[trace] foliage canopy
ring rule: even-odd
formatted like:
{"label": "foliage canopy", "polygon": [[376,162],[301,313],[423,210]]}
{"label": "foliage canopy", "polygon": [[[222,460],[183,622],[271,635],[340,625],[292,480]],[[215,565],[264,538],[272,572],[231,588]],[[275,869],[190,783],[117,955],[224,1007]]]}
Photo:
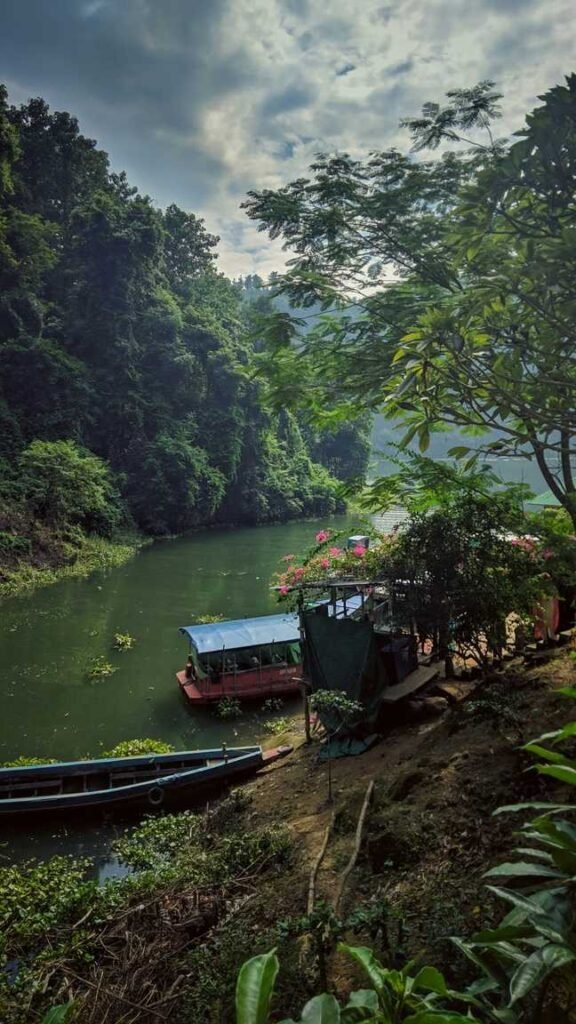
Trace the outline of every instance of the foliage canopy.
{"label": "foliage canopy", "polygon": [[403,445],[416,439],[425,452],[432,431],[448,424],[475,438],[456,447],[453,456],[471,461],[483,453],[535,458],[548,486],[576,523],[576,493],[573,477],[576,369],[573,340],[575,317],[573,286],[575,268],[573,183],[576,160],[576,74],[564,83],[551,89],[511,140],[495,140],[491,129],[500,100],[491,82],[449,93],[447,105],[426,103],[421,116],[404,122],[419,153],[442,146],[439,158],[417,159],[396,150],[373,153],[363,162],[344,155],[320,155],[309,175],[281,188],[251,193],[245,205],[249,216],[273,237],[281,237],[294,254],[286,273],[274,286],[298,307],[321,302],[327,312],[303,335],[300,322],[284,314],[267,319],[267,349],[258,357],[260,372],[271,382],[277,401],[306,404],[321,421],[367,409],[379,409],[404,425]]}

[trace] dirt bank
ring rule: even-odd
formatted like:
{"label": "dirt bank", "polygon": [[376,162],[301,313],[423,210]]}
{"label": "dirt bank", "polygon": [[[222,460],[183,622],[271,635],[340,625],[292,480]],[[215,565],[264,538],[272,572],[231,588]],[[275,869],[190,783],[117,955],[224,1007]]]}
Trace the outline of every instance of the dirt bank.
{"label": "dirt bank", "polygon": [[[380,744],[361,756],[333,762],[334,808],[327,804],[327,767],[318,763],[318,742],[306,747],[301,733],[295,732],[291,738],[298,748],[290,758],[270,768],[248,788],[253,800],[250,813],[254,822],[286,823],[295,839],[298,852],[290,874],[274,881],[273,891],[264,892],[251,913],[254,928],[260,931],[272,930],[279,918],[305,914],[311,865],[319,852],[333,809],[336,813],[334,827],[317,880],[317,897],[330,902],[353,847],[357,820],[369,780],[375,781],[375,798],[366,823],[360,856],[345,891],[343,913],[357,905],[385,899],[391,910],[387,941],[390,951],[401,957],[425,956],[456,980],[465,969],[448,938],[452,935],[464,936],[502,917],[502,906],[493,907],[482,876],[485,870],[503,860],[514,844],[512,833],[522,819],[512,815],[492,816],[498,806],[526,799],[545,799],[563,792],[549,780],[525,770],[533,760],[519,748],[523,742],[565,722],[571,715],[570,703],[555,691],[574,682],[574,664],[566,651],[556,651],[547,662],[531,668],[512,662],[504,672],[475,688],[460,686],[455,703],[443,717],[416,724],[398,724]],[[334,987],[346,988],[350,978],[336,957],[332,962]]]}

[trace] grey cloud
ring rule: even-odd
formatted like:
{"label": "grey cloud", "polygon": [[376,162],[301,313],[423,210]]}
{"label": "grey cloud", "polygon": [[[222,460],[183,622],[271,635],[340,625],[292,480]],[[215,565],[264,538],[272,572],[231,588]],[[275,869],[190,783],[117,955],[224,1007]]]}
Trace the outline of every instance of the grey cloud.
{"label": "grey cloud", "polygon": [[34,88],[48,79],[56,89],[69,91],[72,98],[88,97],[95,104],[109,104],[114,115],[147,112],[150,120],[161,116],[166,127],[183,130],[194,126],[199,107],[211,97],[238,87],[250,72],[238,55],[216,70],[210,59],[210,42],[227,7],[227,0],[163,0],[162,5],[150,0],[125,0],[88,5],[72,0],[59,0],[48,8],[44,0],[7,0],[3,7],[1,53],[3,67],[9,77],[28,82]]}
{"label": "grey cloud", "polygon": [[230,0],[87,0],[58,0],[48,6],[44,0],[3,0],[0,58],[5,77],[16,85],[20,94],[43,95],[52,106],[80,115],[82,131],[97,137],[99,144],[110,152],[113,167],[126,170],[135,182],[159,202],[176,201],[188,206],[208,201],[225,169],[215,155],[204,152],[199,130],[201,117],[210,103],[255,81],[250,59],[239,49],[217,63],[213,57],[218,32]]}
{"label": "grey cloud", "polygon": [[388,69],[386,73],[395,76],[401,75],[411,71],[414,65],[414,60],[410,58]]}
{"label": "grey cloud", "polygon": [[308,0],[284,0],[284,7],[292,13],[299,17],[303,18],[309,13],[309,4]]}
{"label": "grey cloud", "polygon": [[483,0],[483,4],[486,8],[491,9],[498,13],[506,14],[512,12],[519,12],[526,13],[529,9],[534,7],[538,0]]}
{"label": "grey cloud", "polygon": [[309,106],[313,101],[315,97],[315,92],[310,86],[297,84],[287,86],[278,92],[274,92],[261,104],[261,112],[264,117],[273,117],[286,112]]}
{"label": "grey cloud", "polygon": [[335,72],[338,77],[342,77],[347,75],[356,69],[356,65],[352,63],[347,63]]}

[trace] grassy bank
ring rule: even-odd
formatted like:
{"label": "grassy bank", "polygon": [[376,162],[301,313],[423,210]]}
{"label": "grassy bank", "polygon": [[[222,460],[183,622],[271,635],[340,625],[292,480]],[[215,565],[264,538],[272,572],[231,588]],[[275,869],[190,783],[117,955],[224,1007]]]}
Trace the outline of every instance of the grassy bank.
{"label": "grassy bank", "polygon": [[86,577],[96,570],[106,570],[118,567],[128,561],[148,540],[136,532],[129,532],[121,535],[112,541],[95,535],[83,537],[80,543],[59,545],[47,554],[45,560],[36,558],[33,562],[23,558],[12,564],[0,565],[0,599],[28,594],[40,587],[65,579]]}

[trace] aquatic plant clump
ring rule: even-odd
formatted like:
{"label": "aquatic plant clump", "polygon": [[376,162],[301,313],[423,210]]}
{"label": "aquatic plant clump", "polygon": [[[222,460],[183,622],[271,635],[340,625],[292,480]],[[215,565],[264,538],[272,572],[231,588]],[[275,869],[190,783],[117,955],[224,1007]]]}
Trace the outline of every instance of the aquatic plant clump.
{"label": "aquatic plant clump", "polygon": [[122,741],[109,751],[102,752],[99,756],[103,758],[112,758],[138,756],[148,754],[166,754],[174,752],[174,747],[170,744],[160,740],[149,738],[137,738],[134,739]]}
{"label": "aquatic plant clump", "polygon": [[290,719],[284,716],[266,723],[266,731],[274,735],[282,735],[290,730]]}
{"label": "aquatic plant clump", "polygon": [[284,706],[284,701],[280,698],[276,697],[272,697],[265,700],[262,705],[262,712],[274,712],[282,710]]}
{"label": "aquatic plant clump", "polygon": [[235,698],[224,697],[217,703],[217,714],[219,718],[226,720],[240,717],[242,713],[242,709],[240,701]]}
{"label": "aquatic plant clump", "polygon": [[100,656],[92,660],[88,667],[87,674],[88,678],[92,680],[97,680],[109,677],[117,671],[117,668],[115,667],[102,656]]}
{"label": "aquatic plant clump", "polygon": [[13,760],[2,762],[0,767],[7,768],[13,768],[44,765],[57,763],[56,759],[47,757],[29,756],[25,756],[21,755]]}
{"label": "aquatic plant clump", "polygon": [[114,635],[113,646],[115,650],[124,651],[131,649],[135,645],[136,641],[135,638],[128,634],[117,633]]}

